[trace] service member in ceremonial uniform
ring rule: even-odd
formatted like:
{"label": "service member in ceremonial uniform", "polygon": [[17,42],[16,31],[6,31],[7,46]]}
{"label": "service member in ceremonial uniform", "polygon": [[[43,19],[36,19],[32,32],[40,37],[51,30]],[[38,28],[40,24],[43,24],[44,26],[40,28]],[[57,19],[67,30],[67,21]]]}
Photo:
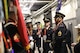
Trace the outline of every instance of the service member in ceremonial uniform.
{"label": "service member in ceremonial uniform", "polygon": [[26,50],[24,48],[20,39],[21,39],[18,32],[17,25],[17,20],[15,14],[15,13],[16,12],[12,11],[10,12],[9,13],[9,17],[8,22],[5,26],[6,29],[9,34],[10,37],[12,41],[12,48],[14,49],[14,53],[26,53]]}
{"label": "service member in ceremonial uniform", "polygon": [[44,18],[43,21],[44,19],[45,26],[43,30],[42,31],[44,43],[43,48],[44,48],[43,51],[44,49],[43,53],[49,53],[47,52],[51,51],[52,47],[51,45],[52,39],[53,31],[50,26],[50,18]]}
{"label": "service member in ceremonial uniform", "polygon": [[41,47],[41,40],[42,32],[41,23],[39,22],[34,23],[37,25],[36,36],[36,47],[38,47],[38,49],[39,53],[41,53],[40,49]]}
{"label": "service member in ceremonial uniform", "polygon": [[56,14],[54,18],[55,18],[56,27],[54,33],[55,31],[55,38],[54,51],[56,53],[69,53],[67,52],[66,41],[66,35],[65,37],[66,30],[66,26],[63,21],[63,19],[65,16],[65,15],[59,12],[56,12]]}
{"label": "service member in ceremonial uniform", "polygon": [[35,40],[36,36],[35,38],[36,33],[34,29],[33,31],[33,27],[32,22],[31,20],[27,20],[27,28],[29,37],[30,47],[30,53],[34,53],[35,47]]}

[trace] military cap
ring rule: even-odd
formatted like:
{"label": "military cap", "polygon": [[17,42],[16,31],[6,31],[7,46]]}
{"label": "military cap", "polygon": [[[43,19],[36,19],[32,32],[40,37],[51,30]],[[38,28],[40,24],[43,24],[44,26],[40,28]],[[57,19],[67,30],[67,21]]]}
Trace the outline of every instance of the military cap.
{"label": "military cap", "polygon": [[27,19],[25,20],[27,24],[32,23],[32,20],[31,19]]}
{"label": "military cap", "polygon": [[75,25],[75,28],[79,28],[80,30],[80,25],[79,23],[76,27]]}
{"label": "military cap", "polygon": [[28,22],[25,24],[31,24],[33,22]]}
{"label": "military cap", "polygon": [[54,18],[60,18],[61,16],[62,20],[65,16],[65,15],[59,12],[56,12],[56,14]]}
{"label": "military cap", "polygon": [[44,20],[43,18],[44,22],[50,22],[50,18],[44,18]]}
{"label": "military cap", "polygon": [[40,22],[36,22],[35,24],[40,25]]}

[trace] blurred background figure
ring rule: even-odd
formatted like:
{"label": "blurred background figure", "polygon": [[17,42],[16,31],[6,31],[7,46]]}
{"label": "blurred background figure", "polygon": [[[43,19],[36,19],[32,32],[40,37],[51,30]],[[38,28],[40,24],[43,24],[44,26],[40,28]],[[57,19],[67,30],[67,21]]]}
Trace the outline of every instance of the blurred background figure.
{"label": "blurred background figure", "polygon": [[74,27],[76,28],[78,32],[77,35],[78,35],[77,38],[77,43],[74,47],[74,53],[80,53],[80,24],[79,24],[76,26]]}

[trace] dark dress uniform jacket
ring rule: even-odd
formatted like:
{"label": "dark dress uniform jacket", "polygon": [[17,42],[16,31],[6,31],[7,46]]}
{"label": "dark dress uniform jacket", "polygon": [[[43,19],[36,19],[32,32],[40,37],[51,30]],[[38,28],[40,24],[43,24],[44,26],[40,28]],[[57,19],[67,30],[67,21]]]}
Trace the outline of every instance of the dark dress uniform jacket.
{"label": "dark dress uniform jacket", "polygon": [[18,33],[17,27],[15,25],[11,24],[10,23],[7,27],[6,25],[6,28],[11,38],[12,42],[12,48],[14,49],[14,53],[26,53],[26,51],[22,45],[21,41],[19,42],[15,42],[13,37],[14,37],[15,34]]}
{"label": "dark dress uniform jacket", "polygon": [[71,35],[72,35],[70,30],[68,29],[67,28],[66,35],[66,42],[70,51],[70,53],[72,53],[71,42],[72,42],[71,39]]}
{"label": "dark dress uniform jacket", "polygon": [[38,49],[39,53],[41,53],[40,49],[39,49],[41,46],[41,39],[42,33],[39,35],[37,35],[38,29],[36,31],[36,37],[35,35],[36,39],[35,38],[36,42],[36,47],[38,47]]}
{"label": "dark dress uniform jacket", "polygon": [[75,45],[74,49],[74,53],[80,53],[80,42],[76,45]]}
{"label": "dark dress uniform jacket", "polygon": [[[48,44],[52,42],[53,29],[52,28],[48,28],[46,31],[46,38],[47,36],[46,41],[44,41],[43,49],[44,47],[44,53],[49,53],[47,52],[51,50],[51,49],[50,45]],[[44,30],[46,29],[43,29],[42,31],[43,37],[44,35]],[[49,41],[48,42],[48,40],[49,40]]]}
{"label": "dark dress uniform jacket", "polygon": [[34,53],[35,49],[35,45],[36,37],[36,30],[32,30],[32,35],[27,34],[30,36],[32,36],[33,40],[28,41],[30,42],[34,42],[33,48],[30,48],[30,53]]}
{"label": "dark dress uniform jacket", "polygon": [[[38,30],[36,30],[36,46],[40,48],[41,46],[41,36],[39,35],[37,35]],[[40,37],[39,38],[39,36],[40,36]]]}
{"label": "dark dress uniform jacket", "polygon": [[66,41],[66,36],[65,35],[66,31],[66,27],[64,23],[61,23],[58,27],[56,31],[55,32],[55,38],[54,51],[56,53],[69,53],[67,52]]}

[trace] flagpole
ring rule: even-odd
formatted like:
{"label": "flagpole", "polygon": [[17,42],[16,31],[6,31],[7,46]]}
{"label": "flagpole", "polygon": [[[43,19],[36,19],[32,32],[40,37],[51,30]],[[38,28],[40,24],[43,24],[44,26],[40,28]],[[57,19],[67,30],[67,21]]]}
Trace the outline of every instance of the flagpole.
{"label": "flagpole", "polygon": [[5,0],[2,0],[3,4],[4,12],[4,14],[7,22],[8,18],[8,3],[7,2],[9,1]]}

